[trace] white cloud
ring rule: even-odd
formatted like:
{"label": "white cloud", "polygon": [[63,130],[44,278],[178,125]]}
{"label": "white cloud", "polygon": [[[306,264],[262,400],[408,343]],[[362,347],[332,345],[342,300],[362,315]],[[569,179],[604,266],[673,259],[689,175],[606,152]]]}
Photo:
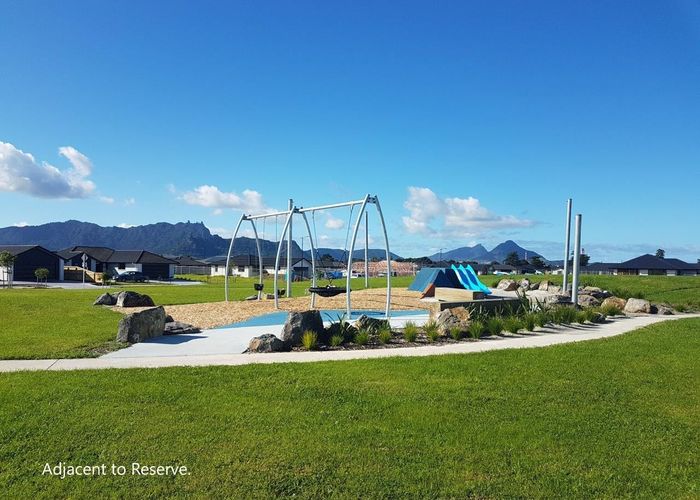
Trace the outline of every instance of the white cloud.
{"label": "white cloud", "polygon": [[105,196],[100,196],[99,199],[102,202],[108,204],[113,204],[115,201],[115,199],[111,197]]}
{"label": "white cloud", "polygon": [[59,148],[59,154],[67,158],[73,168],[66,170],[61,170],[46,162],[38,163],[32,155],[16,148],[14,145],[0,141],[0,191],[19,192],[42,198],[87,198],[95,191],[95,184],[88,178],[92,171],[92,164],[88,158],[74,148],[69,146]]}
{"label": "white cloud", "polygon": [[421,234],[444,238],[472,238],[489,230],[530,227],[534,225],[534,221],[523,219],[510,215],[503,216],[495,214],[482,205],[478,199],[473,197],[463,198],[454,197],[441,199],[429,188],[419,187],[409,187],[407,200],[403,203],[410,215],[402,217],[404,228],[409,234]]}
{"label": "white cloud", "polygon": [[231,238],[231,237],[233,233],[233,229],[231,228],[213,227],[208,228],[212,234],[215,234],[220,236],[224,238]]}
{"label": "white cloud", "polygon": [[325,227],[328,229],[335,230],[341,229],[345,226],[345,222],[341,219],[337,218],[335,218],[329,215],[325,223]]}
{"label": "white cloud", "polygon": [[29,225],[29,223],[25,221],[19,221],[21,222],[14,223],[13,226],[16,227],[25,227]]}
{"label": "white cloud", "polygon": [[132,224],[123,223],[121,223],[117,225],[117,227],[122,228],[131,228],[136,226]]}
{"label": "white cloud", "polygon": [[131,197],[124,200],[124,205],[127,206],[131,206],[135,204],[136,202],[135,198]]}
{"label": "white cloud", "polygon": [[203,185],[183,194],[182,198],[187,204],[218,209],[228,208],[240,210],[249,213],[261,213],[269,210],[264,204],[262,196],[259,192],[247,189],[243,191],[241,195],[233,192],[222,192],[217,186],[207,185]]}
{"label": "white cloud", "polygon": [[176,194],[177,193],[177,189],[175,185],[172,183],[167,183],[166,186],[167,191],[172,194]]}
{"label": "white cloud", "polygon": [[218,216],[223,214],[223,209],[219,208],[216,208],[212,213],[213,215]]}

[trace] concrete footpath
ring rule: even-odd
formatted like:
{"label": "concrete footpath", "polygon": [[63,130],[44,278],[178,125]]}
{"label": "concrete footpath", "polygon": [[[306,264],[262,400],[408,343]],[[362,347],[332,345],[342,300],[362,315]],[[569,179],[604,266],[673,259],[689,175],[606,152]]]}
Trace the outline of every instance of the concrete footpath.
{"label": "concrete footpath", "polygon": [[260,354],[222,354],[138,357],[29,360],[8,360],[0,361],[0,372],[10,372],[26,370],[70,370],[128,368],[151,368],[181,366],[227,366],[289,362],[307,362],[381,358],[397,356],[425,356],[482,352],[503,349],[543,347],[553,345],[612,337],[653,324],[664,321],[700,317],[700,314],[684,314],[671,316],[636,316],[615,318],[603,324],[576,325],[539,328],[533,333],[484,339],[477,342],[470,342],[414,347],[337,351],[294,352]]}

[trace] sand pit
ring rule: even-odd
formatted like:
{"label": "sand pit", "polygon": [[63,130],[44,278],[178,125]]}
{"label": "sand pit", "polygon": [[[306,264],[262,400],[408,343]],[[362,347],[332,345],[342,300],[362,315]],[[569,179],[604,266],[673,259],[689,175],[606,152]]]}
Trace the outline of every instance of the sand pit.
{"label": "sand pit", "polygon": [[[260,301],[238,301],[189,304],[164,306],[167,314],[171,315],[175,320],[191,324],[203,329],[216,327],[246,320],[253,317],[276,311],[273,300],[264,299]],[[375,289],[359,290],[352,292],[352,310],[384,310],[386,299],[386,289],[379,288]],[[411,291],[404,288],[392,289],[391,308],[397,310],[426,309],[426,304],[420,302],[420,293]],[[282,297],[279,302],[281,309],[291,311],[309,310],[310,306],[310,295],[287,299]],[[316,297],[316,309],[345,309],[346,301],[345,294],[330,298]],[[144,308],[130,308],[126,309],[113,307],[113,310],[123,313],[130,313]]]}

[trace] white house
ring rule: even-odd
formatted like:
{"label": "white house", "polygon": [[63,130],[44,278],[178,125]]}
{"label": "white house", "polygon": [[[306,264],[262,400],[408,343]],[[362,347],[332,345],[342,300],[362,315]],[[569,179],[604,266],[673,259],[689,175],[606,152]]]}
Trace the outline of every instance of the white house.
{"label": "white house", "polygon": [[[240,255],[231,257],[230,270],[230,275],[248,278],[258,276],[259,261],[257,256],[253,255]],[[306,278],[310,277],[312,265],[309,259],[303,258],[295,258],[292,265],[293,276]],[[226,259],[220,259],[210,263],[211,273],[212,276],[224,276],[226,267]],[[263,258],[263,274],[274,275],[275,258],[269,257]],[[286,275],[286,258],[280,258],[279,275]]]}

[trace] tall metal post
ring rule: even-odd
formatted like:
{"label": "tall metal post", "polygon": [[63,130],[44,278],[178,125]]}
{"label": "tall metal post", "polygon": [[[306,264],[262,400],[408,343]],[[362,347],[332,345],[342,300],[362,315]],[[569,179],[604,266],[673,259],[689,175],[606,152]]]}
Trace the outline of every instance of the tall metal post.
{"label": "tall metal post", "polygon": [[357,220],[356,220],[350,242],[347,265],[346,292],[346,309],[347,319],[351,320],[351,285],[352,267],[354,248],[356,241],[358,232],[366,206],[370,198],[370,194],[367,194],[364,199],[360,207]]}
{"label": "tall metal post", "polygon": [[368,240],[369,236],[368,225],[368,213],[366,210],[365,215],[365,234],[364,257],[364,266],[365,284],[365,288],[369,288],[369,274],[368,251]]}
{"label": "tall metal post", "polygon": [[234,245],[235,239],[237,235],[243,221],[247,219],[246,215],[244,213],[239,220],[233,232],[230,243],[227,255],[225,270],[224,289],[225,287],[225,301],[228,302],[229,300],[229,286],[228,282],[229,276],[230,263],[233,252]]}
{"label": "tall metal post", "polygon": [[572,291],[571,302],[576,306],[578,299],[578,290],[580,266],[581,242],[581,223],[582,215],[578,213],[575,218],[575,235],[573,265]]}
{"label": "tall metal post", "polygon": [[568,284],[569,264],[570,242],[571,220],[572,203],[572,199],[570,197],[567,202],[567,208],[565,236],[565,248],[564,261],[563,280],[563,284],[562,289],[564,293],[568,293]]}
{"label": "tall metal post", "polygon": [[390,319],[391,309],[391,281],[392,277],[391,258],[391,252],[390,252],[388,235],[385,222],[378,197],[374,196],[374,202],[384,234],[385,245],[387,264],[387,283],[386,302],[385,313],[386,319]]}
{"label": "tall metal post", "polygon": [[[286,297],[289,298],[291,297],[292,279],[292,249],[293,235],[292,233],[293,221],[290,217],[289,222],[287,242],[287,262],[286,285]],[[288,210],[293,211],[293,199],[289,199],[288,206]]]}

